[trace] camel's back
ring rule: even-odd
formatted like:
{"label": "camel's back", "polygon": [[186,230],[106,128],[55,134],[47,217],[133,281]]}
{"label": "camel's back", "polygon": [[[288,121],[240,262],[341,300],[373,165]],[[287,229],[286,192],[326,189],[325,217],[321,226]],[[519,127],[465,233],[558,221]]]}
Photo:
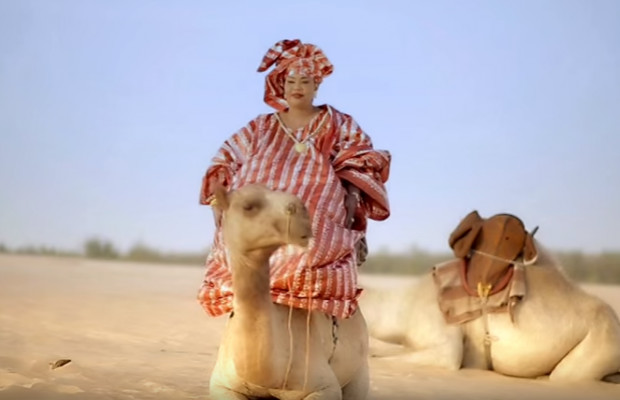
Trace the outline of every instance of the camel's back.
{"label": "camel's back", "polygon": [[367,321],[371,336],[377,339],[391,343],[403,344],[406,340],[408,328],[407,322],[411,320],[413,313],[425,312],[426,306],[420,307],[418,303],[434,302],[436,297],[432,283],[427,275],[416,281],[411,281],[404,285],[395,285],[388,288],[370,285],[365,288],[360,299],[360,306]]}

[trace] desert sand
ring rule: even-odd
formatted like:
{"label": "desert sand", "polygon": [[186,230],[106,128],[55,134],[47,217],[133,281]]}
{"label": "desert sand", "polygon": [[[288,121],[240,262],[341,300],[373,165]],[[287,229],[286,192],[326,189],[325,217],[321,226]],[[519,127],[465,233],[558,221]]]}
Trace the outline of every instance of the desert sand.
{"label": "desert sand", "polygon": [[[203,268],[196,267],[101,261],[52,257],[0,255],[0,399],[32,400],[43,399],[137,399],[208,399],[208,380],[214,364],[221,333],[226,317],[210,318],[201,309],[195,297],[203,275]],[[406,365],[371,358],[371,399],[620,399],[620,385],[600,382],[573,384],[556,384],[543,379],[534,380],[510,378],[486,371],[464,370],[454,372],[410,368]],[[620,312],[620,286],[587,285],[585,289],[600,296]],[[410,278],[362,276],[363,285],[405,284]],[[71,359],[70,363],[52,370],[49,364],[61,359]]]}

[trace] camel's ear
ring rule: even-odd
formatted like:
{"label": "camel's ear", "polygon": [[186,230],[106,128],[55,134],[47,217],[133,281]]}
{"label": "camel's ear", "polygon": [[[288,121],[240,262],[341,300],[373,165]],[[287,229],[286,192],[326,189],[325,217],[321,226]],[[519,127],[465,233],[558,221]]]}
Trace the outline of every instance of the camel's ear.
{"label": "camel's ear", "polygon": [[474,210],[465,217],[451,234],[449,238],[449,244],[453,251],[456,257],[461,258],[465,257],[469,252],[482,226],[483,221],[476,210]]}
{"label": "camel's ear", "polygon": [[225,187],[219,183],[214,186],[214,203],[212,203],[213,207],[220,209],[221,211],[225,211],[229,206],[229,195]]}
{"label": "camel's ear", "polygon": [[539,227],[536,227],[532,232],[527,234],[526,237],[523,250],[523,261],[524,265],[531,265],[535,263],[537,259],[538,255],[538,251],[536,247],[535,242],[533,237]]}

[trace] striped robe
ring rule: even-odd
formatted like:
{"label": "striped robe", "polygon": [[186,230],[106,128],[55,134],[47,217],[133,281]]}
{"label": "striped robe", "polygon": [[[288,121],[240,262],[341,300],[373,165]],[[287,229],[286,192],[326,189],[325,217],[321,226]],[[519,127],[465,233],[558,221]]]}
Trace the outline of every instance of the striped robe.
{"label": "striped robe", "polygon": [[[217,182],[232,190],[253,183],[260,183],[273,190],[285,191],[297,195],[307,206],[312,222],[313,239],[305,253],[295,252],[285,245],[270,257],[271,292],[273,301],[278,304],[321,311],[339,318],[347,318],[354,313],[361,290],[357,285],[357,263],[355,245],[364,235],[368,218],[381,221],[389,217],[389,205],[384,184],[389,176],[390,152],[373,149],[371,140],[350,116],[325,105],[317,116],[306,126],[294,132],[300,142],[321,126],[321,131],[314,134],[306,143],[309,149],[303,154],[294,150],[294,141],[288,137],[273,114],[260,115],[226,141],[214,158],[203,179],[200,203],[207,205],[213,200],[213,187]],[[232,311],[232,277],[220,229],[215,232],[213,245],[206,261],[206,274],[198,295],[199,302],[210,316],[218,316]],[[355,213],[355,222],[351,230],[345,227],[346,210],[343,180],[348,181],[360,189],[362,199]],[[328,119],[321,125],[325,112]]]}

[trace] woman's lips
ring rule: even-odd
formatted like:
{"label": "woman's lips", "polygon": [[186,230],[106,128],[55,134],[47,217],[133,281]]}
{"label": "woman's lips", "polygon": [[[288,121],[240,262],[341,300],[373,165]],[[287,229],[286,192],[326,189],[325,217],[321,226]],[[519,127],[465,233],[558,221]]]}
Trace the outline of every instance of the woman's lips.
{"label": "woman's lips", "polygon": [[299,99],[305,96],[302,94],[296,93],[291,95],[293,98]]}

